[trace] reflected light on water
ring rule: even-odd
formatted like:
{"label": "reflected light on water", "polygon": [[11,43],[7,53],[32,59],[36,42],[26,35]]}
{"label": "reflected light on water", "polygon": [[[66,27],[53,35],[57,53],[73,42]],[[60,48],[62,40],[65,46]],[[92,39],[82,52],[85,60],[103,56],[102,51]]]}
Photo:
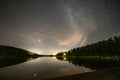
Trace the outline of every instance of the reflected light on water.
{"label": "reflected light on water", "polygon": [[[83,67],[76,66],[65,61],[62,61],[58,60],[54,57],[41,57],[39,58],[31,60],[33,59],[31,58],[27,59],[31,61],[28,61],[21,64],[12,66],[10,67],[0,69],[0,76],[0,80],[19,80],[17,79],[22,80],[37,80],[35,79],[40,80],[49,78],[56,77],[64,76],[68,75],[82,73],[87,72],[91,72],[91,69],[86,68],[88,69],[86,69]],[[64,60],[66,60],[66,57],[64,57]],[[1,79],[2,76],[3,79]]]}
{"label": "reflected light on water", "polygon": [[63,61],[66,61],[68,59],[65,57],[63,57]]}
{"label": "reflected light on water", "polygon": [[35,77],[38,75],[34,74],[34,78]]}
{"label": "reflected light on water", "polygon": [[27,61],[32,60],[35,58],[27,58],[26,62]]}

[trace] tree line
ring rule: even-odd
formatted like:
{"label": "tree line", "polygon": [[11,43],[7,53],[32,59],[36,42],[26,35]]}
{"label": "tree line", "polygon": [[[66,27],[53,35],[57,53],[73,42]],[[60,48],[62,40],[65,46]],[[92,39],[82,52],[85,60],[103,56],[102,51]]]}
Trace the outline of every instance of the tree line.
{"label": "tree line", "polygon": [[0,57],[22,57],[20,58],[26,57],[24,58],[29,57],[37,57],[38,55],[29,51],[22,49],[10,46],[0,45]]}
{"label": "tree line", "polygon": [[120,56],[120,37],[119,36],[116,36],[112,37],[108,38],[110,39],[100,41],[96,43],[85,45],[87,46],[77,47],[79,48],[74,48],[70,50],[66,51],[68,52],[63,52],[57,53],[56,57],[57,56],[63,56],[64,53],[66,53],[66,56]]}

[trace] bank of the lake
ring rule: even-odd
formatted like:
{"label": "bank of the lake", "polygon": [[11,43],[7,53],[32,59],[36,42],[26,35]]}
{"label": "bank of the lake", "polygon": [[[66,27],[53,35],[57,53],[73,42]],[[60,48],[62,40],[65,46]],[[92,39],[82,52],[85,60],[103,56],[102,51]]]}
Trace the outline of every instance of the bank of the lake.
{"label": "bank of the lake", "polygon": [[86,67],[88,67],[92,69],[95,69],[95,71],[91,72],[73,75],[60,77],[48,79],[46,80],[118,80],[120,79],[119,75],[120,77],[120,70],[119,66],[120,58],[119,56],[58,56],[56,57],[60,60],[70,61],[68,62],[70,63],[81,66],[84,65]]}
{"label": "bank of the lake", "polygon": [[92,72],[85,73],[72,75],[60,77],[53,78],[47,79],[45,80],[119,80],[120,78],[120,68],[118,67],[116,67],[114,68],[102,70],[100,70]]}

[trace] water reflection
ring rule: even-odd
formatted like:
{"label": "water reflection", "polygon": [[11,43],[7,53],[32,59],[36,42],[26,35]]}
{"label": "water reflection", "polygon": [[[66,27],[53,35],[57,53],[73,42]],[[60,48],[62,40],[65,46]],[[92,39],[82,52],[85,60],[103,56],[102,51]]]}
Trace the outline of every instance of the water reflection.
{"label": "water reflection", "polygon": [[29,57],[31,58],[27,57],[17,57],[11,56],[13,57],[10,56],[8,57],[0,57],[0,68],[9,66],[21,63],[27,61],[34,59],[34,58]]}
{"label": "water reflection", "polygon": [[[118,59],[102,59],[88,58],[82,58],[76,57],[70,58],[72,57],[61,56],[63,57],[56,57],[58,60],[63,61],[68,61],[68,62],[77,66],[84,66],[89,68],[98,70],[99,69],[111,68],[112,67],[120,66],[120,60]],[[18,64],[23,62],[35,59],[35,58],[30,57],[24,58],[26,57],[19,58],[21,57],[9,57],[3,58],[5,57],[0,57],[0,68],[5,67],[12,65]]]}
{"label": "water reflection", "polygon": [[65,76],[69,75],[81,73],[89,72],[93,71],[89,68],[87,68],[83,66],[76,66],[72,64],[69,63],[69,62],[57,60],[56,58],[48,57],[39,57],[39,58],[29,61],[16,65],[11,66],[3,68],[0,69],[0,80],[39,80],[55,77]]}
{"label": "water reflection", "polygon": [[68,61],[68,62],[77,66],[81,66],[88,67],[88,68],[97,70],[102,69],[106,69],[114,67],[116,67],[120,66],[120,60],[118,59],[100,59],[90,58],[86,58],[72,57],[74,58],[68,57],[57,57],[58,60],[64,61]]}
{"label": "water reflection", "polygon": [[[81,73],[90,72],[97,70],[109,68],[111,69],[113,67],[117,67],[115,66],[119,67],[120,66],[120,62],[119,59],[96,59],[84,58],[80,58],[76,57],[72,58],[64,56],[62,57],[40,57],[33,60],[33,58],[9,58],[9,57],[5,59],[6,58],[1,58],[0,63],[1,61],[1,67],[5,67],[5,68],[0,68],[0,80],[39,80],[49,78],[63,76],[75,74]],[[13,65],[13,66],[6,67],[5,66],[9,66],[7,65]],[[19,65],[14,65],[12,64],[17,64]],[[21,63],[22,64],[19,64],[17,63]],[[23,61],[25,63],[22,63]],[[31,61],[28,61],[29,60]],[[28,62],[25,62],[26,61]]]}

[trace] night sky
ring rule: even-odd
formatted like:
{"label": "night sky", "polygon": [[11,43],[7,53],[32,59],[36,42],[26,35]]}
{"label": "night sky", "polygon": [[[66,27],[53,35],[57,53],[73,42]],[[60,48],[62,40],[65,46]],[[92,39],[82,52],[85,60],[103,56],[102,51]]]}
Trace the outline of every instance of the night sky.
{"label": "night sky", "polygon": [[0,0],[0,45],[6,45],[13,46],[21,48],[40,54],[55,54],[58,52],[69,50],[69,49],[93,43],[106,38],[110,36],[119,32],[120,32],[120,0]]}

